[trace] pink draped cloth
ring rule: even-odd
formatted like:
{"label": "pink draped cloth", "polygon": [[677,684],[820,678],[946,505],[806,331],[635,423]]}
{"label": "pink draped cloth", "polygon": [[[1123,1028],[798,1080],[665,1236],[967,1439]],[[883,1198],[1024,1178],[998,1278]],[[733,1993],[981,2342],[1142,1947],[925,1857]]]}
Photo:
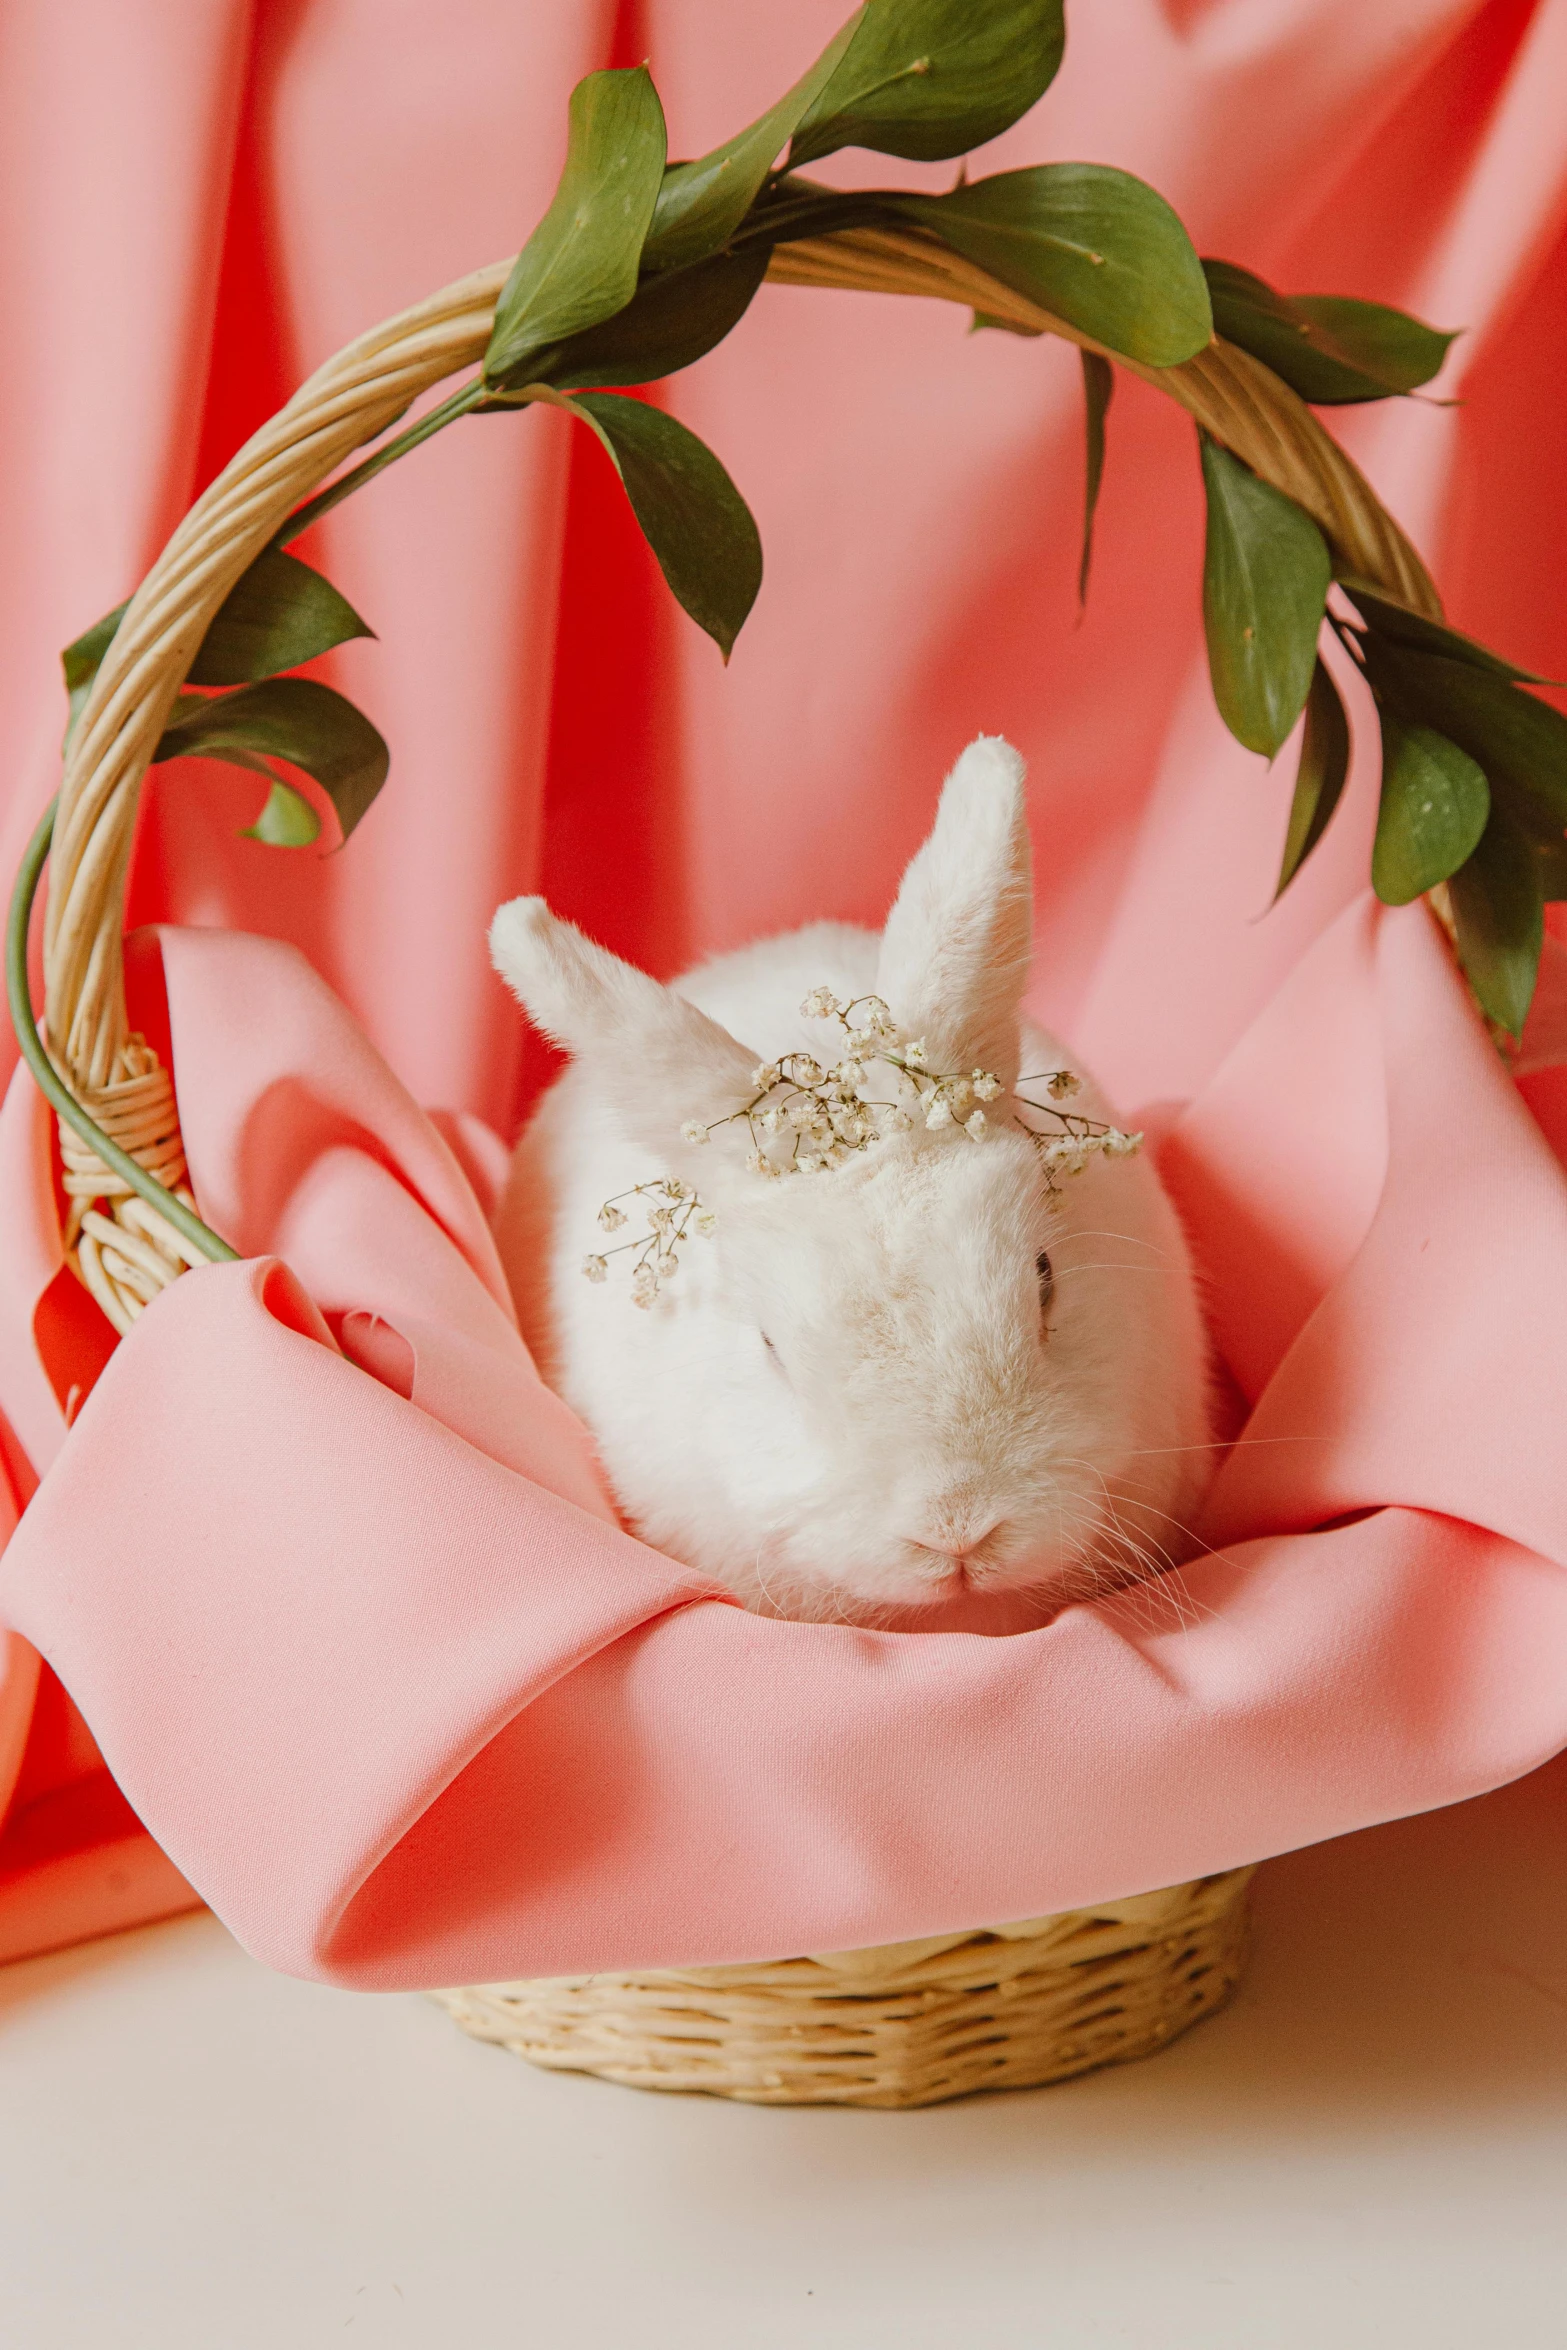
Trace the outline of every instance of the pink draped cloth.
{"label": "pink draped cloth", "polygon": [[[381,632],[330,666],[392,740],[393,782],[341,858],[287,857],[238,840],[253,785],[195,763],[159,771],[132,876],[132,919],[164,925],[136,971],[139,1016],[171,1045],[199,1200],[246,1262],[189,1275],[110,1353],[60,1259],[47,1118],[23,1076],[0,1117],[0,1396],[12,1507],[30,1506],[0,1565],[0,1955],[206,1899],[275,1964],[373,1986],[830,1947],[1009,1918],[1193,1874],[1497,1784],[1567,1743],[1567,1481],[1553,1427],[1566,1345],[1562,1077],[1505,1077],[1422,910],[1382,916],[1358,895],[1375,794],[1368,756],[1313,867],[1264,920],[1289,788],[1228,742],[1207,700],[1196,606],[1201,518],[1190,426],[1154,392],[1119,387],[1088,620],[1072,627],[1079,432],[1072,357],[926,306],[769,288],[733,340],[667,395],[722,454],[759,515],[769,576],[730,671],[663,598],[596,462],[550,419],[461,427],[331,519],[316,554]],[[1032,759],[1040,876],[1038,1002],[1132,1112],[1154,1110],[1243,1420],[1180,1587],[1001,1640],[758,1623],[616,1528],[581,1431],[536,1379],[512,1323],[479,1201],[538,1069],[482,953],[493,903],[530,886],[656,969],[815,913],[878,920],[952,753],[980,727],[1006,730]],[[512,245],[548,199],[570,80],[593,64],[649,52],[681,153],[754,114],[833,28],[839,0],[734,15],[705,0],[624,9],[352,0],[104,0],[69,13],[24,0],[0,24],[4,268],[17,356],[5,383],[7,863],[55,779],[56,647],[127,591],[191,492],[305,369],[370,320]],[[1075,13],[1061,82],[984,166],[1088,154],[1151,177],[1213,251],[1299,287],[1365,292],[1471,328],[1443,380],[1462,408],[1400,404],[1336,421],[1431,556],[1456,619],[1553,674],[1567,667],[1567,588],[1544,565],[1544,515],[1566,488],[1561,2],[1119,0]],[[921,176],[856,155],[855,176]]]}

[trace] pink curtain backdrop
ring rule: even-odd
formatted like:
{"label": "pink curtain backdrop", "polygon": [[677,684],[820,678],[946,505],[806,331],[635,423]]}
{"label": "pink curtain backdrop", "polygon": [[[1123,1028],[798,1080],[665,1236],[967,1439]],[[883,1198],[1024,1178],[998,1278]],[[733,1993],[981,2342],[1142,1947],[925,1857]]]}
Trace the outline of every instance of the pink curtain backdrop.
{"label": "pink curtain backdrop", "polygon": [[[1567,1741],[1567,1518],[1547,1404],[1561,1389],[1564,1083],[1502,1079],[1419,912],[1381,921],[1361,905],[1375,764],[1359,754],[1344,811],[1281,909],[1265,917],[1290,790],[1223,733],[1206,687],[1198,606],[1202,513],[1191,425],[1153,390],[1118,382],[1088,618],[1074,611],[1082,436],[1075,356],[1062,346],[980,334],[951,308],[777,288],[666,398],[721,454],[758,516],[768,576],[730,668],[671,604],[597,454],[553,415],[461,426],[330,519],[308,547],[380,633],[326,664],[393,744],[388,791],[341,856],[275,853],[240,839],[255,781],[193,762],[158,771],[132,875],[131,923],[168,925],[137,980],[150,1034],[169,1024],[202,1205],[254,1260],[182,1282],[81,1402],[108,1351],[59,1263],[44,1121],[24,1080],[0,1120],[0,1392],[12,1515],[44,1483],[2,1570],[0,1957],[159,1914],[203,1894],[277,1962],[376,1984],[928,1932],[1132,1888],[1474,1791]],[[579,1433],[531,1378],[474,1204],[546,1063],[487,967],[482,934],[499,899],[531,888],[657,971],[813,914],[879,921],[954,752],[978,729],[1005,731],[1031,760],[1041,939],[1036,998],[1130,1111],[1165,1103],[1166,1163],[1211,1279],[1216,1337],[1254,1420],[1212,1500],[1195,1629],[1086,1611],[1004,1644],[755,1625],[612,1528]],[[130,590],[191,496],[308,369],[367,324],[519,243],[554,186],[570,83],[594,65],[650,58],[678,154],[698,151],[759,111],[824,43],[848,0],[554,0],[14,0],[0,15],[0,268],[8,326],[0,480],[5,873],[58,778],[59,646]],[[1210,252],[1300,289],[1359,292],[1463,328],[1440,393],[1332,420],[1432,562],[1453,619],[1552,675],[1567,672],[1567,184],[1565,0],[1069,0],[1069,60],[1049,96],[980,166],[1087,156],[1150,178]],[[293,959],[210,931],[288,941],[352,1011],[389,1075]],[[943,184],[950,175],[852,154],[822,173]],[[304,1085],[328,1108],[267,1128],[259,1106]],[[318,1486],[321,1428],[368,1465]],[[351,1506],[364,1535],[348,1555],[321,1528]]]}

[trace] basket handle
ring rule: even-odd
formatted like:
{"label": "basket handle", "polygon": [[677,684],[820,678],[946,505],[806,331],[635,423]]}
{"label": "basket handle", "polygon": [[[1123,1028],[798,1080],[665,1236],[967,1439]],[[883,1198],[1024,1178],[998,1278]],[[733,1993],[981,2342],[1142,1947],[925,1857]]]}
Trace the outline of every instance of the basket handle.
{"label": "basket handle", "polygon": [[[13,1020],[26,1060],[59,1118],[70,1208],[66,1255],[122,1335],[156,1294],[194,1262],[231,1260],[235,1252],[201,1221],[188,1188],[172,1079],[143,1038],[128,1031],[122,956],[124,899],[141,786],[172,706],[211,621],[234,584],[298,505],[435,383],[482,358],[510,261],[475,272],[359,337],[320,368],[241,449],[186,514],[126,608],[70,743],[60,794],[36,832],[17,880],[8,935],[8,980]],[[1380,585],[1413,609],[1440,617],[1440,599],[1420,557],[1348,457],[1294,392],[1247,354],[1217,339],[1191,361],[1163,370],[1102,353],[1177,399],[1210,435],[1308,512],[1325,533],[1339,567]],[[919,230],[856,229],[775,249],[767,274],[779,282],[920,295],[970,306],[1030,332],[1057,334],[1091,351],[1102,347]],[[26,974],[28,919],[46,858],[52,874],[43,936],[47,1045],[33,1019]]]}

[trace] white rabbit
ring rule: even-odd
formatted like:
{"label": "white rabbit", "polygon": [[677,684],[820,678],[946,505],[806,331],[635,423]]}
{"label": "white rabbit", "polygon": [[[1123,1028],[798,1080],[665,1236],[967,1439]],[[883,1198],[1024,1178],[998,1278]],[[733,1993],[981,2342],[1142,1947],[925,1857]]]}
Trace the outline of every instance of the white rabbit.
{"label": "white rabbit", "polygon": [[[1019,1014],[1030,959],[1030,860],[1019,756],[998,738],[979,738],[947,780],[933,832],[909,866],[883,935],[825,923],[719,958],[666,987],[592,944],[533,897],[502,906],[490,931],[493,959],[537,1025],[575,1056],[519,1143],[497,1232],[526,1336],[549,1380],[589,1425],[626,1520],[650,1543],[724,1583],[760,1613],[910,1624],[966,1593],[1048,1608],[1137,1579],[1177,1557],[1211,1458],[1206,1348],[1192,1270],[1177,1219],[1147,1161],[1098,1157],[1051,1185],[1025,1125],[1052,1127],[1011,1097],[1019,1077],[1063,1068],[1061,1048]],[[835,1056],[833,1024],[804,1016],[803,999],[822,984],[841,1000],[879,996],[934,1069],[995,1072],[1001,1085],[977,1142],[956,1125],[894,1133],[807,1180],[769,1181],[751,1165],[743,1120],[697,1143],[681,1130],[726,1119],[752,1096],[759,1057]],[[583,1280],[603,1202],[663,1174],[693,1186],[718,1219],[712,1239],[691,1240],[648,1311],[636,1308],[627,1256],[609,1281]],[[864,1094],[885,1094],[890,1072],[870,1065]],[[1071,1109],[1109,1116],[1088,1084]]]}

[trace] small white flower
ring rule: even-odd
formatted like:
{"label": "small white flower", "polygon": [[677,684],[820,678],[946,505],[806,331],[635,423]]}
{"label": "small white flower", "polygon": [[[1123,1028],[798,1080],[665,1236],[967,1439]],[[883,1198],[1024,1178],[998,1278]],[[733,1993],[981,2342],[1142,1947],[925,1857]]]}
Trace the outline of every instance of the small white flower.
{"label": "small white flower", "polygon": [[651,1308],[657,1297],[656,1283],[653,1287],[633,1290],[632,1302],[640,1309],[647,1310]]}
{"label": "small white flower", "polygon": [[626,1225],[628,1219],[624,1211],[612,1202],[607,1202],[599,1209],[596,1220],[600,1228],[607,1233],[615,1231]]}
{"label": "small white flower", "polygon": [[930,1102],[925,1114],[925,1124],[928,1130],[939,1130],[953,1123],[952,1111],[948,1101],[938,1092]]}
{"label": "small white flower", "polygon": [[581,1268],[583,1275],[589,1280],[595,1283],[602,1283],[607,1279],[608,1271],[607,1260],[602,1255],[590,1254],[584,1258]]}
{"label": "small white flower", "polygon": [[1081,1089],[1081,1079],[1070,1070],[1062,1069],[1053,1073],[1047,1081],[1047,1090],[1054,1099],[1064,1099],[1073,1096]]}
{"label": "small white flower", "polygon": [[761,1151],[754,1151],[747,1155],[746,1163],[748,1171],[754,1174],[764,1174],[768,1171],[769,1163]]}
{"label": "small white flower", "polygon": [[784,1113],[779,1107],[771,1107],[762,1113],[759,1122],[763,1130],[771,1135],[777,1133],[784,1122]]}
{"label": "small white flower", "polygon": [[803,1175],[814,1175],[819,1172],[822,1162],[814,1153],[801,1153],[795,1162],[798,1172]]}
{"label": "small white flower", "polygon": [[667,1233],[675,1221],[674,1211],[668,1207],[655,1207],[648,1212],[648,1224],[653,1231],[660,1234]]}
{"label": "small white flower", "polygon": [[791,1078],[797,1085],[809,1087],[822,1083],[824,1076],[824,1071],[814,1058],[806,1054],[797,1054],[789,1057],[788,1067]]}
{"label": "small white flower", "polygon": [[684,1123],[681,1129],[682,1136],[688,1143],[703,1144],[709,1140],[709,1129],[696,1121],[692,1120]]}
{"label": "small white flower", "polygon": [[830,1078],[842,1094],[851,1097],[855,1094],[862,1073],[853,1059],[844,1059],[830,1071]]}
{"label": "small white flower", "polygon": [[751,1083],[758,1092],[770,1091],[779,1081],[780,1071],[778,1064],[765,1063],[757,1066],[752,1072]]}
{"label": "small white flower", "polygon": [[1143,1133],[1127,1133],[1112,1127],[1106,1135],[1102,1146],[1107,1156],[1119,1158],[1129,1157],[1137,1153],[1143,1141]]}
{"label": "small white flower", "polygon": [[906,1043],[903,1049],[903,1056],[907,1064],[912,1067],[921,1068],[927,1064],[927,1049],[925,1039],[913,1039]]}
{"label": "small white flower", "polygon": [[855,1062],[861,1062],[877,1057],[878,1043],[876,1036],[868,1030],[861,1029],[854,1032],[847,1047],[848,1053]]}
{"label": "small white flower", "polygon": [[802,1003],[800,1009],[803,1016],[811,1018],[827,1018],[838,1014],[842,1008],[833,994],[824,986],[818,986],[809,992]]}
{"label": "small white flower", "polygon": [[898,1033],[889,1008],[883,999],[873,996],[866,999],[861,1008],[867,1025],[883,1040],[895,1039]]}
{"label": "small white flower", "polygon": [[814,1106],[808,1098],[802,1095],[790,1102],[786,1112],[787,1121],[790,1127],[797,1130],[809,1128],[815,1116]]}
{"label": "small white flower", "polygon": [[865,1129],[863,1121],[856,1113],[845,1112],[837,1115],[833,1122],[835,1133],[840,1140],[849,1145],[857,1145],[864,1139]]}
{"label": "small white flower", "polygon": [[886,1105],[882,1122],[885,1132],[898,1133],[910,1131],[914,1122],[909,1110],[900,1105]]}
{"label": "small white flower", "polygon": [[671,1177],[664,1179],[663,1188],[666,1195],[670,1200],[679,1202],[690,1196],[689,1189],[682,1181]]}
{"label": "small white flower", "polygon": [[981,1140],[986,1130],[987,1122],[983,1110],[975,1109],[966,1121],[964,1129],[971,1139],[977,1141]]}
{"label": "small white flower", "polygon": [[677,1258],[671,1253],[665,1252],[655,1260],[655,1271],[660,1278],[666,1279],[674,1275],[678,1268]]}
{"label": "small white flower", "polygon": [[694,1231],[703,1238],[711,1238],[718,1228],[718,1217],[716,1211],[704,1207],[698,1209],[693,1218]]}
{"label": "small white flower", "polygon": [[981,1070],[974,1070],[972,1078],[972,1088],[975,1095],[982,1103],[994,1100],[1002,1090],[1000,1079],[993,1073]]}

